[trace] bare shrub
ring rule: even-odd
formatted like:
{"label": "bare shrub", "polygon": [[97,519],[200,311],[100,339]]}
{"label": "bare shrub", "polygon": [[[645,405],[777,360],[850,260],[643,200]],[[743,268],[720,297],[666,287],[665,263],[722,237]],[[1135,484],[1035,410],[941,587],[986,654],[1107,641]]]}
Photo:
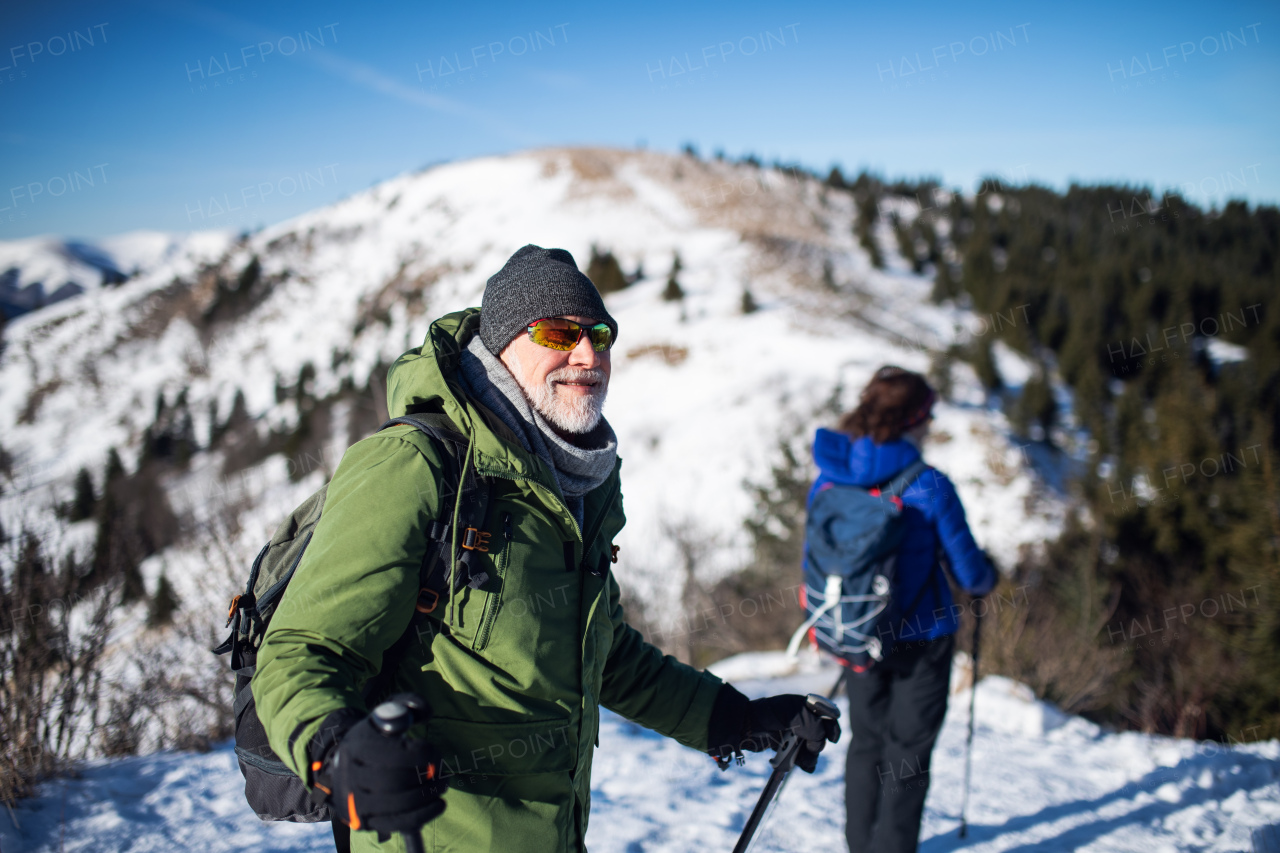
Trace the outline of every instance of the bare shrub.
{"label": "bare shrub", "polygon": [[707,593],[718,612],[735,614],[725,622],[729,642],[724,652],[782,649],[803,618],[798,599],[802,564],[807,495],[812,478],[810,468],[787,439],[779,439],[775,459],[766,480],[744,484],[754,499],[754,511],[743,523],[751,542],[751,560],[742,569],[721,579]]}
{"label": "bare shrub", "polygon": [[107,700],[105,719],[96,730],[97,747],[100,754],[107,757],[121,757],[137,754],[142,743],[142,716],[146,705],[142,693],[133,691],[123,691]]}
{"label": "bare shrub", "polygon": [[680,611],[674,619],[653,620],[640,603],[627,600],[628,620],[634,625],[643,624],[650,640],[686,663],[701,666],[740,652],[782,649],[803,618],[798,599],[809,470],[789,441],[779,440],[776,460],[764,481],[743,484],[754,497],[755,508],[744,524],[751,543],[751,557],[745,565],[713,582],[705,581],[702,568],[725,543],[691,518],[663,521],[660,531],[679,557],[681,582]]}
{"label": "bare shrub", "polygon": [[1043,566],[1038,558],[1027,557],[1015,569],[1012,580],[1004,579],[983,605],[970,602],[961,616],[960,636],[964,644],[971,635],[974,612],[985,612],[982,646],[983,670],[1002,674],[1029,685],[1038,696],[1054,703],[1070,714],[1086,713],[1106,707],[1123,687],[1121,676],[1126,666],[1123,649],[1099,643],[1099,634],[1116,609],[1116,589],[1099,585],[1094,573],[1099,543],[1076,527],[1063,533],[1074,545],[1058,553],[1075,555],[1071,562],[1055,561]]}
{"label": "bare shrub", "polygon": [[653,356],[657,357],[670,366],[678,366],[686,360],[689,352],[688,348],[665,343],[663,344],[650,344],[629,349],[626,354],[628,359],[638,359]]}
{"label": "bare shrub", "polygon": [[242,587],[249,563],[236,546],[243,500],[206,507],[203,517],[186,522],[195,535],[181,544],[196,547],[189,557],[200,565],[203,579],[199,592],[180,602],[166,625],[146,631],[133,638],[128,649],[121,649],[114,669],[121,673],[108,685],[101,700],[106,710],[94,744],[102,755],[119,756],[164,749],[205,751],[234,733],[233,680],[226,667],[226,659],[216,657],[208,651],[224,639],[225,602]]}
{"label": "bare shrub", "polygon": [[0,569],[0,799],[6,803],[31,795],[39,779],[65,771],[88,752],[85,727],[92,728],[103,684],[102,662],[111,627],[111,615],[121,598],[121,582],[107,583],[86,591],[70,558],[58,562],[31,527],[26,525],[14,536],[3,543],[3,564]]}
{"label": "bare shrub", "polygon": [[698,576],[698,569],[707,559],[712,549],[718,545],[717,541],[688,518],[677,522],[665,521],[661,524],[662,533],[675,547],[680,559],[682,580],[681,606],[683,614],[669,635],[672,640],[676,657],[684,662],[696,665],[704,664],[708,652],[723,644],[718,625],[703,624],[699,628],[699,616],[712,602],[707,589]]}
{"label": "bare shrub", "polygon": [[207,650],[221,640],[208,614],[185,614],[171,627],[143,638],[129,656],[129,676],[110,699],[110,710],[99,735],[99,748],[104,755],[124,755],[161,749],[208,751],[215,743],[231,736],[234,730],[232,681],[222,659],[216,659]]}

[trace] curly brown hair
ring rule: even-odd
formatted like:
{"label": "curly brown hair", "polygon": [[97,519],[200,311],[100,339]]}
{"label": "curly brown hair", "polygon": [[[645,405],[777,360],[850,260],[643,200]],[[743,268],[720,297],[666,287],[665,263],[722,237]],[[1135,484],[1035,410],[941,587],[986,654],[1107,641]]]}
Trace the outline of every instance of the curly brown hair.
{"label": "curly brown hair", "polygon": [[899,439],[903,434],[929,417],[936,394],[921,374],[890,365],[879,369],[862,392],[857,408],[841,417],[836,428],[854,437],[870,436],[878,445]]}

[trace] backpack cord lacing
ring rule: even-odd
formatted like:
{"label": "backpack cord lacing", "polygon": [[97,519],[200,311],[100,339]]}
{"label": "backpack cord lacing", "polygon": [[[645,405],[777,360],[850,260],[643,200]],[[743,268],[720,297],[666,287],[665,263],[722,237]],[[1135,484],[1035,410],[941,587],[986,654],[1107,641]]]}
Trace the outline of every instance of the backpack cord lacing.
{"label": "backpack cord lacing", "polygon": [[449,599],[449,619],[450,625],[454,623],[456,613],[455,604],[455,592],[457,571],[459,559],[458,536],[463,494],[466,493],[465,483],[471,464],[471,458],[474,451],[474,442],[469,441],[463,458],[461,474],[459,479],[451,527],[450,564],[449,581],[447,588]]}

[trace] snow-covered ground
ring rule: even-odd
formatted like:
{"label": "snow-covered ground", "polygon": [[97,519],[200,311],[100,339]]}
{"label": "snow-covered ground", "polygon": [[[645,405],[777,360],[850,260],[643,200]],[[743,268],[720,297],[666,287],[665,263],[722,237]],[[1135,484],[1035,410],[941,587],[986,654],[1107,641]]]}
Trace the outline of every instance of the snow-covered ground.
{"label": "snow-covered ground", "polygon": [[[933,775],[922,827],[921,853],[1011,851],[1126,853],[1185,851],[1250,851],[1252,830],[1280,823],[1280,741],[1232,747],[1130,733],[1110,734],[1033,699],[1024,686],[990,676],[978,688],[968,839],[957,838],[968,714],[968,690],[955,691],[933,761]],[[6,853],[198,851],[218,853],[251,849],[269,853],[333,850],[328,825],[263,824],[244,803],[242,781],[229,743],[206,754],[168,753],[90,765],[78,779],[46,783],[38,799],[21,804],[9,818],[0,815],[0,848]],[[746,765],[721,773],[708,758],[605,711],[595,765],[589,846],[593,853],[683,853],[731,849],[771,769],[764,755],[749,756]],[[843,757],[851,736],[846,730],[840,742],[828,748],[812,776],[795,771],[758,838],[757,851],[837,851],[843,849]],[[749,655],[713,667],[753,697],[782,692],[825,692],[834,680],[834,671],[809,665],[793,675],[751,680],[751,673],[780,671],[778,655]],[[955,680],[964,680],[961,654]]]}

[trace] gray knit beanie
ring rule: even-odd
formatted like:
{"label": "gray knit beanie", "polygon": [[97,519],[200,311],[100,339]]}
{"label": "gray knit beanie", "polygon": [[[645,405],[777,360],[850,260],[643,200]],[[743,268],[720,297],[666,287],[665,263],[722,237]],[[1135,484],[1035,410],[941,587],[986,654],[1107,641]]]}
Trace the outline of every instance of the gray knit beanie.
{"label": "gray knit beanie", "polygon": [[617,323],[607,311],[596,287],[578,268],[571,254],[564,249],[546,249],[529,243],[514,253],[501,270],[488,279],[482,301],[479,334],[487,349],[496,356],[532,322],[543,318],[572,315],[589,317],[608,324],[617,338]]}

